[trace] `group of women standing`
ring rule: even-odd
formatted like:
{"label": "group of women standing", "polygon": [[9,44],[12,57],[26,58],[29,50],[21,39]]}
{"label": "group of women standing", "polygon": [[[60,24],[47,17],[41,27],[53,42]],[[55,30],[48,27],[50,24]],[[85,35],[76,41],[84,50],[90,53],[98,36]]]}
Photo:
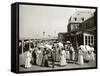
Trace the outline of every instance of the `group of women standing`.
{"label": "group of women standing", "polygon": [[[90,45],[89,48],[89,50],[84,51],[80,46],[78,49],[78,64],[83,65],[85,60],[89,62],[90,61],[94,61],[95,59],[95,57],[93,45]],[[87,49],[85,45],[84,47]]]}
{"label": "group of women standing", "polygon": [[29,51],[26,52],[25,64],[25,68],[29,68],[33,66],[31,65],[35,65],[48,67],[48,57],[46,48],[43,49],[43,50],[40,48],[39,48]]}
{"label": "group of women standing", "polygon": [[[52,49],[47,49],[46,47],[42,48],[38,47],[33,49],[26,52],[25,64],[25,68],[29,68],[33,66],[31,65],[37,65],[43,67],[49,67],[49,59],[48,55],[49,53],[51,57],[52,67],[53,69],[55,66],[55,62],[59,62],[60,67],[61,66],[63,66],[67,65],[70,60],[74,61],[76,56],[76,53],[72,45],[72,44],[68,45],[65,45],[65,47],[60,47],[58,46],[54,47],[56,46],[52,46]],[[78,64],[83,65],[84,63],[83,50],[80,48],[78,48],[78,52],[77,56],[78,62],[77,60]],[[91,56],[93,60],[95,60],[94,53],[94,49],[95,48],[91,47]]]}
{"label": "group of women standing", "polygon": [[54,46],[52,49],[48,51],[47,48],[42,48],[44,49],[38,48],[37,50],[35,49],[32,51],[26,51],[25,64],[25,68],[29,68],[33,66],[31,65],[37,65],[43,67],[49,67],[49,62],[48,64],[49,59],[48,54],[50,54],[51,58],[52,65],[53,69],[55,65],[55,61],[59,62],[59,65],[62,66],[67,64],[66,61],[66,53],[63,47],[61,50],[56,49],[58,50],[54,49],[56,48]]}

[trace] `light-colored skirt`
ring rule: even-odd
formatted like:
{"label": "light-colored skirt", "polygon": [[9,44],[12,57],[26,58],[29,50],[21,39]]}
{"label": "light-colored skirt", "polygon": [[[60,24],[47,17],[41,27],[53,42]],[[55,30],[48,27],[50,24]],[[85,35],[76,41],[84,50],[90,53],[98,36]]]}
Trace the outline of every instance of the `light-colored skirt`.
{"label": "light-colored skirt", "polygon": [[62,66],[67,65],[66,60],[67,59],[63,56],[59,57],[61,58],[60,61],[60,65]]}
{"label": "light-colored skirt", "polygon": [[69,51],[66,51],[66,59],[70,59],[70,55]]}
{"label": "light-colored skirt", "polygon": [[72,55],[72,60],[75,60],[75,52],[73,52]]}
{"label": "light-colored skirt", "polygon": [[78,64],[83,65],[84,64],[83,55],[79,55],[78,58]]}
{"label": "light-colored skirt", "polygon": [[92,61],[93,60],[95,60],[95,56],[94,52],[91,52]]}
{"label": "light-colored skirt", "polygon": [[30,68],[31,67],[31,63],[29,62],[31,62],[31,58],[29,57],[27,57],[25,61],[25,68]]}

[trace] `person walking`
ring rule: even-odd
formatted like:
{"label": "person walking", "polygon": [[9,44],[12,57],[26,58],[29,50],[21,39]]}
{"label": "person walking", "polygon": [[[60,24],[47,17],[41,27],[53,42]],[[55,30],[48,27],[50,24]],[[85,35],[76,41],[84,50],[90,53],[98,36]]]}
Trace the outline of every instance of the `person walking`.
{"label": "person walking", "polygon": [[78,63],[79,65],[83,65],[84,64],[83,53],[82,49],[80,48],[79,47],[78,54]]}
{"label": "person walking", "polygon": [[39,47],[36,53],[36,59],[37,57],[36,62],[36,64],[40,66],[42,62],[42,52],[40,47]]}
{"label": "person walking", "polygon": [[25,68],[30,68],[31,66],[31,51],[27,51],[26,54],[25,64]]}
{"label": "person walking", "polygon": [[63,66],[67,65],[66,60],[66,53],[64,48],[63,47],[60,53],[60,66]]}
{"label": "person walking", "polygon": [[55,49],[56,51],[55,52],[56,56],[55,59],[56,57],[55,61],[59,62],[60,60],[60,50],[58,44],[56,48]]}
{"label": "person walking", "polygon": [[91,43],[90,48],[91,56],[92,60],[95,60],[94,48],[92,44]]}
{"label": "person walking", "polygon": [[44,48],[43,53],[42,63],[41,66],[45,67],[49,67],[48,62],[48,55],[47,50],[48,49]]}
{"label": "person walking", "polygon": [[34,51],[32,53],[32,64],[35,65],[36,65],[36,58],[37,60],[36,53],[36,49],[34,49]]}
{"label": "person walking", "polygon": [[51,54],[52,68],[56,67],[55,66],[55,58],[56,56],[55,51],[56,53],[55,47],[52,47]]}
{"label": "person walking", "polygon": [[65,45],[66,57],[67,62],[69,62],[70,58],[70,54],[69,49],[67,45]]}
{"label": "person walking", "polygon": [[72,43],[70,47],[71,55],[71,60],[74,61],[75,59],[75,51],[72,45]]}

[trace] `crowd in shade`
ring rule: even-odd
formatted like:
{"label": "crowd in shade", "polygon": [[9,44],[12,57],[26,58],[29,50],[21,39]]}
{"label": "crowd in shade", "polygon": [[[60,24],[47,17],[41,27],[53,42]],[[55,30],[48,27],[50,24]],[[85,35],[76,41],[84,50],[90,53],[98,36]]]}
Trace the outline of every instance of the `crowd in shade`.
{"label": "crowd in shade", "polygon": [[[88,63],[90,61],[94,61],[95,59],[95,55],[94,51],[95,51],[93,46],[92,43],[89,47],[89,45],[81,45],[78,47],[77,48],[77,49],[74,48],[70,41],[66,41],[66,43],[64,44],[61,42],[56,41],[56,42],[47,41],[39,42],[40,41],[36,42],[33,41],[31,45],[33,47],[27,47],[29,48],[23,50],[27,50],[24,53],[25,57],[24,55],[24,62],[25,68],[30,68],[35,65],[37,66],[44,67],[48,67],[55,68],[56,64],[55,63],[57,62],[59,67],[63,67],[69,65],[67,64],[71,64],[84,65],[84,63]],[[26,43],[23,48],[27,48],[26,47],[25,45],[28,43]]]}

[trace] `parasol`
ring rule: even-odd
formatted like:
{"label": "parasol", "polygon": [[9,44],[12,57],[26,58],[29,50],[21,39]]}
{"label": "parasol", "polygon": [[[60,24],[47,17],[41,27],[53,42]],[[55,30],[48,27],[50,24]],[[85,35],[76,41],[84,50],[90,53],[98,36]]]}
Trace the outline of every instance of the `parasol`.
{"label": "parasol", "polygon": [[84,45],[83,45],[78,46],[83,50],[81,51],[87,51]]}
{"label": "parasol", "polygon": [[67,41],[65,42],[70,44],[72,42],[69,41]]}
{"label": "parasol", "polygon": [[41,45],[38,47],[43,48],[46,46]]}
{"label": "parasol", "polygon": [[51,49],[52,49],[52,46],[47,44],[46,43],[45,47]]}
{"label": "parasol", "polygon": [[60,41],[58,44],[60,47],[64,47],[62,43]]}
{"label": "parasol", "polygon": [[85,46],[87,51],[90,51],[91,49],[89,45],[87,45]]}

